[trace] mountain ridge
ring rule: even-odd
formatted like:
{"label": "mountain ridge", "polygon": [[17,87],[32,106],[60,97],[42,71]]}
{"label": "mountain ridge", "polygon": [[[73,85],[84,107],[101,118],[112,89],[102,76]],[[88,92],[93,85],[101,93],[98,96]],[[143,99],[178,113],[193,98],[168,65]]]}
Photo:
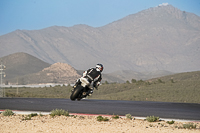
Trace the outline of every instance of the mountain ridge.
{"label": "mountain ridge", "polygon": [[43,61],[29,54],[23,52],[19,52],[19,53],[10,54],[10,55],[0,58],[2,62],[6,67],[5,71],[6,75],[5,79],[8,79],[13,78],[18,76],[22,76],[28,74],[35,73],[42,70],[44,68],[50,66],[50,64]]}
{"label": "mountain ridge", "polygon": [[[4,50],[0,49],[0,56],[4,56],[8,54],[20,51],[25,51],[34,56],[48,63],[64,62],[72,66],[78,70],[88,69],[98,63],[104,64],[105,69],[104,73],[109,73],[120,70],[130,70],[140,72],[148,71],[149,72],[159,70],[164,70],[174,72],[194,71],[199,70],[200,62],[200,50],[199,46],[200,40],[200,17],[196,15],[182,11],[168,4],[167,6],[155,7],[144,10],[135,14],[132,14],[128,16],[104,26],[95,28],[87,25],[76,25],[71,27],[55,26],[39,30],[29,31],[19,30],[0,37],[0,45]],[[15,50],[11,48],[15,46]]]}
{"label": "mountain ridge", "polygon": [[81,77],[74,68],[67,64],[58,62],[51,65],[29,54],[22,52],[18,53],[16,53],[0,58],[2,64],[6,66],[6,68],[4,71],[6,75],[6,77],[4,77],[3,82],[6,84],[23,84],[21,85],[30,84],[49,83],[74,83],[77,79]]}
{"label": "mountain ridge", "polygon": [[[17,53],[13,54],[0,58],[2,64],[6,66],[7,70],[4,70],[7,76],[3,78],[4,85],[5,84],[19,84],[23,85],[28,84],[52,83],[67,84],[72,84],[79,78],[80,78],[84,71],[85,70],[76,70],[71,66],[69,64],[58,62],[51,65],[33,56],[26,53],[20,52],[21,53]],[[160,71],[153,72],[149,73],[143,73],[121,70],[123,71],[118,71],[107,74],[102,74],[103,79],[102,83],[106,82],[112,83],[116,82],[117,83],[123,83],[127,81],[127,80],[131,81],[132,79],[141,80],[145,80],[153,77],[157,77],[171,74],[170,72]]]}

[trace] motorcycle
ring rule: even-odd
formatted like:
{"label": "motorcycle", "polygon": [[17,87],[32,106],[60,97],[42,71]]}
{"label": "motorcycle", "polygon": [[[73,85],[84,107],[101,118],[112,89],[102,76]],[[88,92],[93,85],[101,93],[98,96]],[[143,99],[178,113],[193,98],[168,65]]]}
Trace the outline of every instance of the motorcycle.
{"label": "motorcycle", "polygon": [[70,99],[73,101],[75,101],[77,99],[79,101],[84,98],[88,96],[90,96],[91,92],[92,94],[94,89],[92,86],[88,81],[86,78],[80,78],[80,82],[81,82],[80,84],[76,85],[76,88],[75,86],[71,93]]}

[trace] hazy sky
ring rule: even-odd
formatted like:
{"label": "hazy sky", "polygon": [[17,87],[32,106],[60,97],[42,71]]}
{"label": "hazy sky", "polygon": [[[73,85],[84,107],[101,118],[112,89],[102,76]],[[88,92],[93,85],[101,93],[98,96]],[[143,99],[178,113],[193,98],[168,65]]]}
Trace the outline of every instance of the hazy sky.
{"label": "hazy sky", "polygon": [[122,18],[128,15],[137,13],[138,12],[151,7],[155,7],[163,3],[168,3],[177,8],[183,11],[194,13],[200,17],[200,0],[0,0],[0,36],[16,30],[18,29],[23,30],[35,30],[42,29],[48,27],[57,25],[58,26],[64,26],[69,27],[78,24],[85,24],[94,27],[99,27],[107,24]]}

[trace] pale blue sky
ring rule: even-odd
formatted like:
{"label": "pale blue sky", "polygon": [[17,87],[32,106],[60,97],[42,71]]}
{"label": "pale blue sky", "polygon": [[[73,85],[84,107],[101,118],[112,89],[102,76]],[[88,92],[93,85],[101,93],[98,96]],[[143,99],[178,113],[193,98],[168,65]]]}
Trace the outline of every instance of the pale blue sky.
{"label": "pale blue sky", "polygon": [[35,30],[42,29],[48,27],[57,25],[58,26],[62,26],[69,27],[78,24],[85,24],[94,27],[99,27],[105,25],[122,18],[128,15],[137,13],[138,12],[147,9],[151,7],[155,7],[163,3],[168,3],[177,8],[183,11],[190,12],[200,16],[200,0],[0,0],[0,36],[16,30],[18,29],[23,30]]}

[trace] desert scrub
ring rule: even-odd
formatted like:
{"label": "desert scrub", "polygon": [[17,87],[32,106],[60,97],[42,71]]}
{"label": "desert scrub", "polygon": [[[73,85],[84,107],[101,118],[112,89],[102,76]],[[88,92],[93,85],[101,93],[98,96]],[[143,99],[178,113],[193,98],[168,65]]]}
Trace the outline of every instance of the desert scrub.
{"label": "desert scrub", "polygon": [[41,116],[44,116],[40,111],[39,116],[43,117]]}
{"label": "desert scrub", "polygon": [[3,113],[3,116],[10,116],[15,114],[11,111],[13,110],[5,109],[7,110],[3,111],[2,115]]}
{"label": "desert scrub", "polygon": [[188,129],[196,129],[196,124],[194,125],[193,123],[189,123],[187,124],[183,124],[183,128]]}
{"label": "desert scrub", "polygon": [[30,115],[24,116],[26,117],[21,120],[31,120],[32,117],[37,116],[39,115],[36,113],[31,113]]}
{"label": "desert scrub", "polygon": [[163,123],[158,123],[158,125],[161,125],[162,128],[164,125]]}
{"label": "desert scrub", "polygon": [[146,119],[148,122],[154,122],[159,121],[159,117],[151,116],[147,116]]}
{"label": "desert scrub", "polygon": [[149,127],[153,127],[153,125],[151,124],[149,124]]}
{"label": "desert scrub", "polygon": [[119,119],[119,115],[113,115],[112,118],[115,119]]}
{"label": "desert scrub", "polygon": [[85,119],[85,117],[83,116],[79,116],[79,119]]}
{"label": "desert scrub", "polygon": [[31,112],[30,117],[38,116],[38,114],[36,113],[32,113]]}
{"label": "desert scrub", "polygon": [[109,120],[106,116],[105,118],[101,116],[98,116],[97,119],[97,121],[101,121],[99,122],[104,121],[109,121]]}
{"label": "desert scrub", "polygon": [[50,116],[54,116],[58,115],[59,116],[64,115],[65,116],[69,116],[69,112],[62,109],[54,109],[56,110],[52,110]]}
{"label": "desert scrub", "polygon": [[167,121],[166,123],[170,124],[174,124],[175,121],[171,120],[173,121]]}
{"label": "desert scrub", "polygon": [[126,114],[126,118],[132,120],[132,115],[130,114]]}
{"label": "desert scrub", "polygon": [[22,119],[22,121],[27,120],[31,120],[31,115],[27,115],[29,116],[24,116],[26,117]]}

